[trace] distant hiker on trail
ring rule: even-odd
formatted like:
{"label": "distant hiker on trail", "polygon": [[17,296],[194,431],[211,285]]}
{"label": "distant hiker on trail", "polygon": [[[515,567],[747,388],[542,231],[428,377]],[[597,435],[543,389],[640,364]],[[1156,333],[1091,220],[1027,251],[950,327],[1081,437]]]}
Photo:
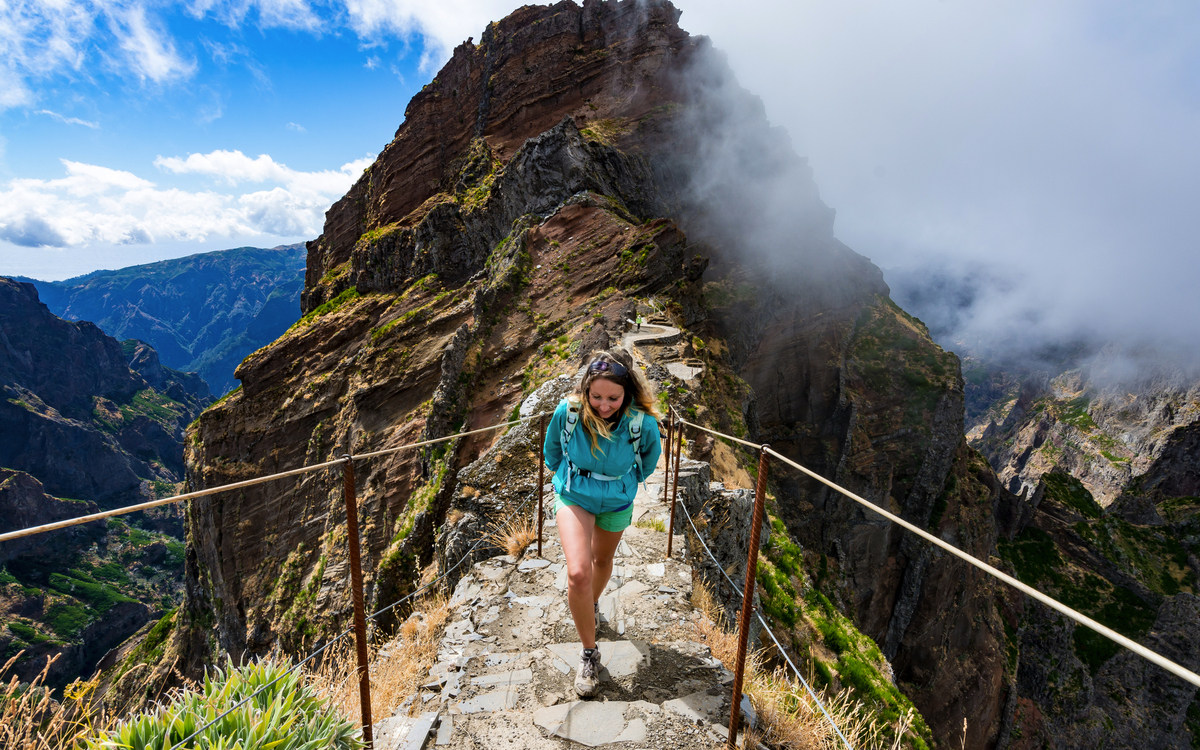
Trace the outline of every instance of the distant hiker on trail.
{"label": "distant hiker on trail", "polygon": [[636,331],[640,333],[640,327],[645,321],[643,316],[639,315],[636,319]]}
{"label": "distant hiker on trail", "polygon": [[638,485],[654,471],[661,451],[655,395],[651,386],[634,365],[632,355],[627,351],[599,352],[587,368],[575,392],[559,403],[547,429],[543,452],[546,463],[554,473],[555,507],[558,528],[568,570],[568,603],[583,649],[574,687],[580,697],[594,697],[599,689],[600,654],[596,641],[599,598],[611,576],[615,552],[625,529],[630,525]]}

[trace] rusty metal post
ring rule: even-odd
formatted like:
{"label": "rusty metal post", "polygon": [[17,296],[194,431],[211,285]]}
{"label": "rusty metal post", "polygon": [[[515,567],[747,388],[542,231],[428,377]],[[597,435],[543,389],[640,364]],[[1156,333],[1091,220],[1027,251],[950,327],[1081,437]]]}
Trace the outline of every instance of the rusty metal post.
{"label": "rusty metal post", "polygon": [[[683,427],[681,423],[675,431],[676,440],[674,466],[674,487],[671,500],[668,527],[667,559],[671,558],[673,543],[673,531],[677,500],[679,476],[683,438]],[[664,496],[666,493],[666,483],[670,481],[669,475],[664,478]],[[669,444],[668,452],[672,449]]]}
{"label": "rusty metal post", "polygon": [[354,612],[354,622],[361,710],[364,740],[368,748],[373,747],[373,726],[370,695],[370,688],[362,575],[354,467],[352,456],[343,454],[344,494],[345,502]]}
{"label": "rusty metal post", "polygon": [[674,422],[674,416],[673,412],[669,412],[667,421],[666,450],[666,457],[664,469],[664,486],[662,500],[663,505],[667,502],[669,481],[671,465],[671,456]]}
{"label": "rusty metal post", "polygon": [[546,422],[545,413],[539,418],[539,441],[537,446],[539,470],[537,490],[538,494],[537,547],[538,558],[542,558],[543,552],[542,547],[543,541],[543,525],[544,513],[543,509],[544,489],[544,479],[545,463],[543,451],[545,442]]}
{"label": "rusty metal post", "polygon": [[763,445],[761,449],[755,497],[743,595],[743,603],[739,621],[738,636],[739,642],[734,677],[732,700],[727,747],[734,748],[740,719],[740,711],[749,626],[753,607],[753,598],[761,529],[764,512],[768,463],[767,445]]}

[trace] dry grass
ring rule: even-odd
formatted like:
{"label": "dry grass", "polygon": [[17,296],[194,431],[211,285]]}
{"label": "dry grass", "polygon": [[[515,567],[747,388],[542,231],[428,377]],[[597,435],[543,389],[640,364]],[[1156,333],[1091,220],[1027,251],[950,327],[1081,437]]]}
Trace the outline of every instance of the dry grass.
{"label": "dry grass", "polygon": [[[77,680],[65,688],[63,702],[55,701],[44,684],[49,668],[62,654],[50,658],[41,672],[30,684],[21,685],[15,675],[0,687],[0,747],[9,750],[47,750],[73,746],[84,737],[112,728],[117,722],[101,708],[93,711],[89,704],[97,683]],[[0,669],[1,681],[24,651],[7,661]]]}
{"label": "dry grass", "polygon": [[[371,702],[373,717],[390,716],[407,697],[417,694],[420,685],[427,680],[427,671],[436,661],[441,633],[452,612],[445,597],[422,600],[414,612],[404,623],[395,637],[380,647],[373,647],[370,656]],[[349,717],[360,717],[360,697],[356,668],[355,647],[352,639],[346,639],[319,667],[307,673],[308,681],[318,695]],[[418,712],[420,704],[415,701],[409,712]]]}
{"label": "dry grass", "polygon": [[488,541],[494,546],[503,550],[509,555],[519,559],[529,545],[537,540],[537,530],[534,520],[529,516],[516,516],[505,522],[492,527],[487,536]]}
{"label": "dry grass", "polygon": [[[764,653],[748,648],[745,667],[744,691],[750,698],[760,720],[754,738],[772,747],[788,750],[832,750],[843,747],[843,743],[810,694],[790,673],[781,668],[769,673],[763,668]],[[848,691],[835,695],[820,690],[821,703],[853,747],[883,750],[888,747],[897,750],[913,719],[911,712],[902,717],[893,729],[893,740],[888,744],[887,728],[875,721],[873,708],[853,699]],[[696,639],[709,646],[714,657],[732,671],[736,663],[738,641],[736,633],[727,631],[723,610],[703,583],[697,581],[693,586],[692,603],[704,616],[693,625]]]}
{"label": "dry grass", "polygon": [[642,518],[635,523],[636,527],[666,533],[666,525],[662,518]]}

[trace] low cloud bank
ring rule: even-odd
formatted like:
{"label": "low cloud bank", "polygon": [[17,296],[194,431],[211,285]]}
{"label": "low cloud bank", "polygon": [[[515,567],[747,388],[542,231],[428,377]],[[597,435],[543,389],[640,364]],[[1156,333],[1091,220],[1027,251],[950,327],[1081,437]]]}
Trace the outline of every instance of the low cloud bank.
{"label": "low cloud bank", "polygon": [[[374,158],[368,157],[343,165],[340,170],[301,173],[275,161],[266,154],[251,159],[239,151],[217,151],[183,157],[159,157],[154,164],[167,174],[200,176],[216,182],[223,189],[186,190],[162,185],[129,172],[62,159],[66,176],[53,180],[13,179],[0,192],[0,240],[28,248],[76,248],[94,245],[135,245],[169,241],[270,237],[275,238],[315,237],[321,230],[326,209],[348,190]],[[248,184],[262,185],[264,189],[241,191],[228,189]]]}

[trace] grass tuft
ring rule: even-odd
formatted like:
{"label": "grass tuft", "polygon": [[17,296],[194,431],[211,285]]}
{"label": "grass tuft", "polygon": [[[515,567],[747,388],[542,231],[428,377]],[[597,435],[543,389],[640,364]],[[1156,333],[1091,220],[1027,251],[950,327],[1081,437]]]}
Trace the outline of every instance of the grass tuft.
{"label": "grass tuft", "polygon": [[528,516],[512,518],[491,528],[487,535],[487,539],[494,546],[505,551],[505,553],[515,558],[520,558],[528,546],[537,540],[537,533],[536,526],[532,518]]}
{"label": "grass tuft", "polygon": [[666,526],[664,521],[660,518],[642,518],[637,521],[635,525],[636,527],[666,533]]}

